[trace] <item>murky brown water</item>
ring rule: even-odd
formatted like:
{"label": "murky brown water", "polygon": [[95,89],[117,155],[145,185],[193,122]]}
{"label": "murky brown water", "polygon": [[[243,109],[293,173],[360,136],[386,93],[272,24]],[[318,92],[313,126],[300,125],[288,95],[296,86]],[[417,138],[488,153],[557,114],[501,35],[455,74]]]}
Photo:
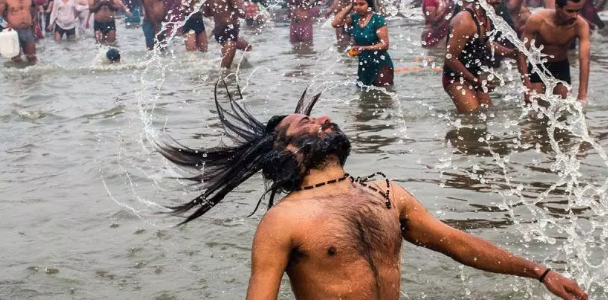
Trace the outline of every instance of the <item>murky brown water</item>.
{"label": "murky brown water", "polygon": [[[172,54],[152,58],[145,52],[141,28],[128,29],[119,21],[118,36],[124,62],[121,66],[106,66],[97,61],[100,54],[91,37],[72,43],[56,43],[47,39],[38,45],[41,63],[30,69],[0,67],[0,238],[0,299],[244,299],[250,268],[250,244],[262,211],[247,219],[263,189],[261,177],[253,177],[205,217],[183,228],[172,228],[180,219],[157,214],[164,206],[188,200],[195,195],[170,177],[176,171],[154,151],[146,136],[165,130],[172,137],[190,146],[215,145],[221,135],[212,100],[213,83],[218,74],[219,45],[213,42],[207,55],[189,54],[179,45]],[[579,164],[580,175],[567,177],[551,166],[556,160],[543,124],[524,113],[514,98],[514,86],[505,87],[494,97],[496,106],[485,119],[456,117],[452,103],[441,88],[440,73],[426,66],[423,70],[397,73],[393,97],[360,92],[354,87],[356,61],[335,50],[333,31],[316,27],[314,48],[295,51],[288,42],[288,23],[275,23],[258,33],[245,30],[243,34],[255,47],[240,66],[241,83],[248,108],[260,119],[291,111],[306,86],[326,92],[313,113],[330,115],[350,137],[354,148],[346,167],[351,174],[364,175],[381,170],[404,185],[437,217],[525,256],[563,270],[567,261],[578,280],[584,281],[593,299],[607,299],[606,232],[608,205],[603,197],[591,199],[588,192],[578,199],[572,213],[568,212],[567,183],[558,185],[537,202],[538,198],[562,177],[575,186],[595,186],[601,196],[608,169],[596,151],[568,133],[556,133],[562,151],[571,151]],[[403,299],[542,299],[546,293],[537,282],[472,270],[425,249],[407,245],[403,249]],[[590,136],[601,146],[606,146],[607,102],[608,55],[605,36],[592,37],[592,68],[586,117]],[[389,21],[392,55],[396,68],[420,66],[417,58],[429,57],[442,63],[441,52],[424,50],[417,45],[422,27],[418,22],[397,19]],[[287,280],[281,287],[281,299],[293,298]],[[456,129],[455,123],[473,127]]]}

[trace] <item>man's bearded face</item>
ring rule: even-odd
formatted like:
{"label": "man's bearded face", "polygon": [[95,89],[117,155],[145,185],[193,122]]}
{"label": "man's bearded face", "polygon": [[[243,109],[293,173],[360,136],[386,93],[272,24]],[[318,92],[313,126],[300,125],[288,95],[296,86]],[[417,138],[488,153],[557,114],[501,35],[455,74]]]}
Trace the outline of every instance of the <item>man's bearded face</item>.
{"label": "man's bearded face", "polygon": [[291,151],[295,156],[299,163],[303,176],[310,170],[322,168],[331,156],[336,157],[341,165],[343,166],[350,152],[351,146],[347,136],[340,130],[338,126],[327,117],[314,118],[303,115],[298,115],[294,114],[286,117],[279,126],[283,131],[278,137],[277,142],[285,146],[286,150]]}

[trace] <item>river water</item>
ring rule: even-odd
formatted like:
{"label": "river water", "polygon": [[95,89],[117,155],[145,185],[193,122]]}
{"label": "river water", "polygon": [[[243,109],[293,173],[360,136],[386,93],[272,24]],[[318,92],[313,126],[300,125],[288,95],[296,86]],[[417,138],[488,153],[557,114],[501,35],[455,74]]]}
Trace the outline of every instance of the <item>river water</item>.
{"label": "river water", "polygon": [[[124,56],[120,65],[106,65],[90,34],[73,42],[54,42],[48,38],[38,43],[39,65],[22,69],[5,62],[0,69],[0,238],[0,299],[244,299],[250,270],[250,246],[255,229],[264,209],[247,219],[264,187],[260,176],[252,177],[203,218],[179,228],[172,227],[181,219],[163,214],[163,205],[172,205],[192,199],[197,193],[170,176],[187,174],[171,166],[155,152],[150,138],[165,139],[169,136],[189,146],[213,146],[219,142],[222,131],[216,118],[212,92],[219,65],[219,46],[213,41],[207,54],[185,52],[180,40],[175,40],[170,53],[153,55],[145,51],[141,28],[128,28],[118,21],[118,44]],[[354,85],[357,61],[336,50],[333,31],[316,24],[314,47],[296,50],[288,43],[288,23],[274,22],[259,31],[244,29],[242,35],[252,43],[255,51],[237,57],[245,104],[262,121],[275,114],[291,112],[305,87],[324,94],[313,115],[329,114],[351,139],[354,148],[346,166],[351,175],[363,176],[380,170],[410,190],[433,214],[445,222],[496,243],[520,255],[548,265],[577,279],[594,299],[608,299],[607,243],[608,206],[605,194],[608,169],[602,155],[607,143],[608,105],[604,102],[608,88],[603,77],[608,75],[608,50],[605,36],[593,35],[589,104],[585,107],[584,124],[571,117],[552,125],[565,123],[579,133],[588,133],[586,144],[566,129],[548,133],[552,127],[519,105],[516,82],[509,81],[494,94],[495,107],[480,117],[459,116],[441,86],[440,72],[432,67],[434,61],[441,67],[443,52],[423,50],[418,43],[422,27],[420,19],[390,19],[391,53],[396,69],[409,69],[396,73],[395,87],[389,96],[377,91],[360,92]],[[402,299],[548,299],[543,286],[533,280],[497,275],[463,267],[448,258],[428,250],[407,244],[403,246]],[[293,299],[286,276],[280,290],[280,299]],[[578,68],[573,56],[573,79],[577,88]],[[498,73],[514,74],[504,66]]]}

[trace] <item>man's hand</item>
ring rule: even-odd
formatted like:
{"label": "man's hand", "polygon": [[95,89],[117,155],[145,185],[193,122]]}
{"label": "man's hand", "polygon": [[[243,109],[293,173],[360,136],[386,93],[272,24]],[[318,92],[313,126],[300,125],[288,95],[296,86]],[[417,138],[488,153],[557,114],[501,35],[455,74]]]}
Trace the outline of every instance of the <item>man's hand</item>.
{"label": "man's hand", "polygon": [[576,282],[570,279],[566,278],[560,274],[556,272],[550,271],[546,276],[543,281],[543,283],[548,290],[555,295],[565,300],[589,300],[588,295],[584,292],[581,289]]}

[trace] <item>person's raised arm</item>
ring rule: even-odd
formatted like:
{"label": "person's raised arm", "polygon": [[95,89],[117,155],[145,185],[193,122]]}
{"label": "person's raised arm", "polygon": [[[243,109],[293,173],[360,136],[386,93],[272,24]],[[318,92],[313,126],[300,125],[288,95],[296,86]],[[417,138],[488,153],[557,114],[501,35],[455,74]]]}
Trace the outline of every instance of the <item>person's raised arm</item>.
{"label": "person's raised arm", "polygon": [[333,21],[332,22],[332,27],[337,28],[338,28],[344,25],[344,24],[348,25],[352,25],[353,21],[351,17],[350,16],[353,6],[354,5],[350,4],[347,6],[335,16]]}
{"label": "person's raised arm", "polygon": [[579,65],[580,67],[579,80],[578,101],[585,101],[587,97],[587,93],[590,70],[590,32],[589,25],[579,16],[577,21],[578,25],[577,26],[579,41]]}
{"label": "person's raised arm", "polygon": [[564,299],[588,299],[586,295],[573,280],[568,279],[556,272],[550,271],[545,267],[515,255],[487,241],[451,227],[432,216],[412,195],[396,184],[392,184],[393,200],[399,210],[403,238],[416,245],[425,247],[444,254],[465,265],[478,269],[491,272],[533,278],[539,280],[543,278],[542,282],[550,292]]}
{"label": "person's raised arm", "polygon": [[445,64],[457,74],[461,74],[464,79],[472,83],[481,84],[481,81],[465,67],[459,59],[463,49],[470,39],[474,36],[477,31],[474,21],[469,13],[461,12],[452,19],[451,23],[450,38],[447,47],[447,51],[445,60]]}
{"label": "person's raised arm", "polygon": [[277,298],[281,280],[287,266],[290,254],[293,247],[288,216],[284,215],[281,207],[276,206],[267,212],[260,222],[256,231],[253,242],[252,255],[252,267],[246,300],[276,300]]}
{"label": "person's raised arm", "polygon": [[120,0],[114,0],[113,3],[113,5],[115,9],[122,8],[126,13],[129,17],[131,17],[133,16],[128,7]]}

